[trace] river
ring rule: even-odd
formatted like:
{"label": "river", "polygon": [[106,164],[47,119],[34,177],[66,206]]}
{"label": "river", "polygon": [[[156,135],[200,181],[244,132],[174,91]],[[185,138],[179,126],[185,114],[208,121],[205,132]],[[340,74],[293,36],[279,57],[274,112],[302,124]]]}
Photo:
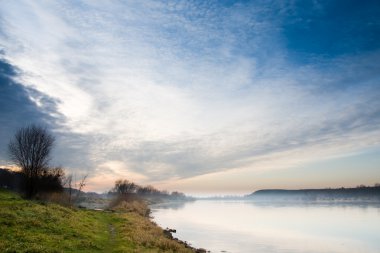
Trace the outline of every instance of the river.
{"label": "river", "polygon": [[169,227],[177,230],[174,236],[189,243],[193,246],[199,248],[204,248],[212,252],[255,253],[335,253],[355,253],[359,252],[368,253],[380,253],[380,205],[354,204],[298,203],[294,204],[256,203],[252,201],[242,201],[198,200],[198,201],[169,205],[157,205],[152,207],[153,219],[157,224],[164,228]]}

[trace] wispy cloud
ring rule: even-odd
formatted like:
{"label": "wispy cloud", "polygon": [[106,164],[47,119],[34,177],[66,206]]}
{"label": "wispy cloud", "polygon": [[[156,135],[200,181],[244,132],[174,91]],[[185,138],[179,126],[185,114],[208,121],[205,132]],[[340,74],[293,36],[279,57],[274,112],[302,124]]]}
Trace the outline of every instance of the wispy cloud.
{"label": "wispy cloud", "polygon": [[[59,120],[55,126],[60,145],[56,154],[58,163],[91,172],[95,178],[107,167],[112,178],[125,175],[146,182],[185,178],[234,169],[259,170],[267,168],[259,160],[271,161],[273,170],[280,164],[275,159],[289,166],[296,160],[311,160],[321,158],[311,155],[323,150],[324,155],[336,155],[379,144],[380,96],[378,68],[380,59],[379,52],[374,51],[357,54],[339,55],[333,58],[317,57],[310,63],[301,65],[291,59],[281,24],[292,8],[280,4],[238,3],[230,5],[192,1],[169,3],[154,1],[137,1],[104,3],[93,1],[82,1],[77,3],[53,2],[8,1],[0,4],[0,12],[2,17],[0,39],[7,60],[22,71],[16,79],[27,88],[31,88],[53,100],[55,113]],[[38,105],[39,98],[36,94],[29,95]],[[277,158],[285,153],[289,162]],[[273,7],[280,12],[277,16],[273,14]]]}

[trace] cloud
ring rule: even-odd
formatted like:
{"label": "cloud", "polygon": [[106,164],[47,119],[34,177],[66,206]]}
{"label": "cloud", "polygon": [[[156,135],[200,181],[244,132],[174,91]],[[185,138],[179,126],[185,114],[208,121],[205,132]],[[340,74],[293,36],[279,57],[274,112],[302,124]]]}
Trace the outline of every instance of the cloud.
{"label": "cloud", "polygon": [[6,148],[8,142],[15,132],[18,129],[28,124],[36,123],[51,127],[56,125],[56,120],[55,101],[49,97],[31,88],[26,88],[14,79],[20,74],[20,71],[6,61],[0,58],[0,130],[1,128],[0,135],[1,144],[0,151],[1,154],[0,159],[4,162],[6,159]]}
{"label": "cloud", "polygon": [[[229,170],[243,169],[252,170],[275,169],[280,161],[288,167],[296,160],[314,160],[312,154],[322,149],[325,155],[336,155],[342,152],[350,152],[378,144],[380,116],[378,63],[380,59],[379,52],[373,50],[358,54],[337,54],[332,58],[315,56],[305,65],[293,60],[285,43],[289,38],[283,26],[291,26],[288,19],[298,14],[296,8],[290,17],[291,8],[276,2],[272,5],[257,3],[235,3],[228,6],[220,3],[139,1],[103,3],[94,1],[37,3],[20,1],[0,3],[1,23],[0,43],[6,60],[21,70],[20,75],[12,77],[23,85],[23,90],[32,90],[28,96],[40,113],[55,117],[54,131],[58,134],[58,149],[55,154],[56,162],[75,170],[88,171],[97,183],[105,168],[109,168],[110,178],[136,176],[136,180],[147,182],[186,178]],[[301,153],[305,158],[299,159],[302,149],[310,153]],[[273,15],[273,8],[280,11],[278,15]],[[272,167],[262,163],[274,162]]]}
{"label": "cloud", "polygon": [[135,172],[129,170],[128,164],[124,161],[107,161],[107,162],[98,166],[95,172],[89,179],[87,183],[88,187],[88,190],[104,191],[108,191],[115,181],[121,178],[127,178],[129,181],[142,183],[146,182],[147,178],[145,175]]}

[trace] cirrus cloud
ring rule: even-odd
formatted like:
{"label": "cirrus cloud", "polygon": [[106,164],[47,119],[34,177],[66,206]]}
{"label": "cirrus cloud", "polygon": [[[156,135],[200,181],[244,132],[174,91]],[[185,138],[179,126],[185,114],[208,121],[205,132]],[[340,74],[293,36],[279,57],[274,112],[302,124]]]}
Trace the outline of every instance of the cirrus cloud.
{"label": "cirrus cloud", "polygon": [[[252,170],[275,169],[279,167],[289,168],[298,160],[312,161],[321,158],[312,155],[320,152],[327,156],[342,155],[379,145],[380,95],[378,70],[380,59],[380,52],[374,49],[361,53],[332,54],[327,58],[316,49],[308,56],[315,60],[300,63],[294,57],[294,43],[288,49],[290,18],[306,18],[296,11],[298,7],[282,6],[279,2],[235,3],[231,5],[194,1],[171,3],[156,1],[135,1],[103,3],[94,1],[82,1],[77,3],[51,2],[10,1],[0,3],[1,23],[1,42],[5,60],[20,69],[22,73],[12,78],[23,85],[38,92],[29,96],[37,104],[45,104],[43,96],[54,102],[54,107],[40,107],[41,112],[53,111],[58,120],[52,124],[60,145],[56,154],[56,161],[72,169],[80,169],[92,173],[95,182],[106,165],[111,178],[128,176],[144,182],[163,182],[237,169]],[[323,6],[312,6],[324,13]],[[274,16],[273,9],[278,10],[280,14]],[[288,162],[277,158],[286,156]]]}

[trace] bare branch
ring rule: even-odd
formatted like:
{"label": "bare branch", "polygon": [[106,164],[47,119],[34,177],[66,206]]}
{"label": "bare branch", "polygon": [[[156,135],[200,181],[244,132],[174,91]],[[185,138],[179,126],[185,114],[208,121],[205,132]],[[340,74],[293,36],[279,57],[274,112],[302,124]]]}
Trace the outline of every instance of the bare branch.
{"label": "bare branch", "polygon": [[18,165],[28,180],[28,194],[31,198],[36,192],[36,182],[38,177],[42,176],[44,172],[48,169],[48,164],[50,160],[50,155],[55,139],[45,128],[34,125],[30,125],[17,131],[14,137],[10,142],[8,146],[9,155],[12,161]]}

